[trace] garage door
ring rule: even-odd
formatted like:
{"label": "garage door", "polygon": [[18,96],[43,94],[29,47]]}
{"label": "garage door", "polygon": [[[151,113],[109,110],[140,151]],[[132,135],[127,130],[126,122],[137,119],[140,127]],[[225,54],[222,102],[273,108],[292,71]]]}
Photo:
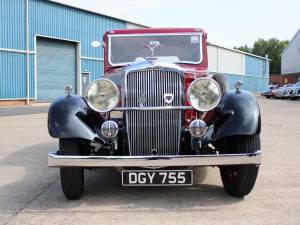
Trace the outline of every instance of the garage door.
{"label": "garage door", "polygon": [[64,95],[64,87],[68,84],[73,87],[73,93],[76,93],[76,44],[71,42],[53,40],[51,39],[46,39],[38,38],[37,41],[37,101],[51,101],[56,98]]}

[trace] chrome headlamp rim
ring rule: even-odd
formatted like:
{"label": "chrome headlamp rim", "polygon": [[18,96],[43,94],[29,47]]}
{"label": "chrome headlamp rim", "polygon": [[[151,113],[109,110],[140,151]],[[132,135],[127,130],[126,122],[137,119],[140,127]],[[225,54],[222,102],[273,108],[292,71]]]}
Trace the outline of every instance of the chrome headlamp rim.
{"label": "chrome headlamp rim", "polygon": [[112,81],[106,78],[99,78],[95,80],[91,83],[90,83],[86,89],[85,94],[85,98],[88,105],[91,109],[95,111],[100,113],[104,113],[112,111],[118,104],[118,100],[114,106],[109,108],[105,110],[100,110],[91,105],[88,100],[88,92],[92,85],[93,85],[98,82],[104,80],[102,81],[107,81],[111,83],[115,89],[117,94],[117,99],[119,100],[120,98],[120,91],[117,85]]}
{"label": "chrome headlamp rim", "polygon": [[[190,105],[195,109],[201,112],[207,112],[217,107],[221,100],[222,95],[221,93],[221,89],[218,83],[218,82],[213,79],[209,77],[202,77],[194,80],[189,86],[187,90],[187,99]],[[192,86],[197,82],[201,80],[208,80],[214,83],[218,89],[219,95],[218,101],[211,107],[207,109],[202,109],[193,105],[191,100],[190,99],[190,93]]]}

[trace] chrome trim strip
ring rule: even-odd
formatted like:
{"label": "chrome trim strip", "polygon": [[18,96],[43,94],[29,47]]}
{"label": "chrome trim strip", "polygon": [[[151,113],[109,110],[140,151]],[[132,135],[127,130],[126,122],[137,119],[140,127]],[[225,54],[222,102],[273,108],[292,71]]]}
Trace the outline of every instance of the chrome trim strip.
{"label": "chrome trim strip", "polygon": [[116,107],[111,111],[147,111],[164,110],[190,110],[195,109],[191,106],[164,106],[160,107]]}
{"label": "chrome trim strip", "polygon": [[262,160],[262,150],[258,150],[253,153],[237,154],[228,154],[206,155],[187,155],[165,156],[81,156],[59,155],[54,152],[48,154],[48,166],[51,167],[159,167],[182,166],[210,166],[233,165],[242,165],[249,164],[260,165]]}

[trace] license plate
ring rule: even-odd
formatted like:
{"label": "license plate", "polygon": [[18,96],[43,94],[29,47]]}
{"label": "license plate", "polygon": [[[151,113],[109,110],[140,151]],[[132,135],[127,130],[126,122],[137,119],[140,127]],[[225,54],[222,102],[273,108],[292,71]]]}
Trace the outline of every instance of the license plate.
{"label": "license plate", "polygon": [[123,170],[122,173],[122,185],[125,186],[179,186],[184,185],[182,186],[192,185],[193,183],[193,174],[192,170]]}

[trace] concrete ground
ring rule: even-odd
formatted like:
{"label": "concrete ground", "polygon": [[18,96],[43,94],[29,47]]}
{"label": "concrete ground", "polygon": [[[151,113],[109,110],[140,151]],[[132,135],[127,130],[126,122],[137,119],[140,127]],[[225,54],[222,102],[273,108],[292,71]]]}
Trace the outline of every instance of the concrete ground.
{"label": "concrete ground", "polygon": [[32,106],[17,106],[13,107],[9,106],[4,107],[0,107],[0,117],[7,116],[19,115],[23,115],[36,114],[47,113],[49,107],[44,105],[36,105]]}
{"label": "concrete ground", "polygon": [[263,160],[256,185],[252,193],[243,199],[239,199],[228,196],[223,190],[218,170],[214,168],[209,169],[207,178],[204,182],[187,188],[175,187],[154,188],[146,187],[125,188],[121,186],[120,176],[118,172],[109,169],[86,172],[85,187],[85,193],[82,199],[75,201],[69,201],[64,198],[60,185],[58,169],[48,169],[47,164],[47,153],[56,149],[57,145],[57,140],[50,138],[47,132],[46,122],[47,114],[37,114],[9,116],[0,117],[0,224],[128,224],[132,225],[137,224],[259,224],[300,224],[300,101],[269,100],[260,98],[259,102],[262,110],[262,147],[264,151]]}

